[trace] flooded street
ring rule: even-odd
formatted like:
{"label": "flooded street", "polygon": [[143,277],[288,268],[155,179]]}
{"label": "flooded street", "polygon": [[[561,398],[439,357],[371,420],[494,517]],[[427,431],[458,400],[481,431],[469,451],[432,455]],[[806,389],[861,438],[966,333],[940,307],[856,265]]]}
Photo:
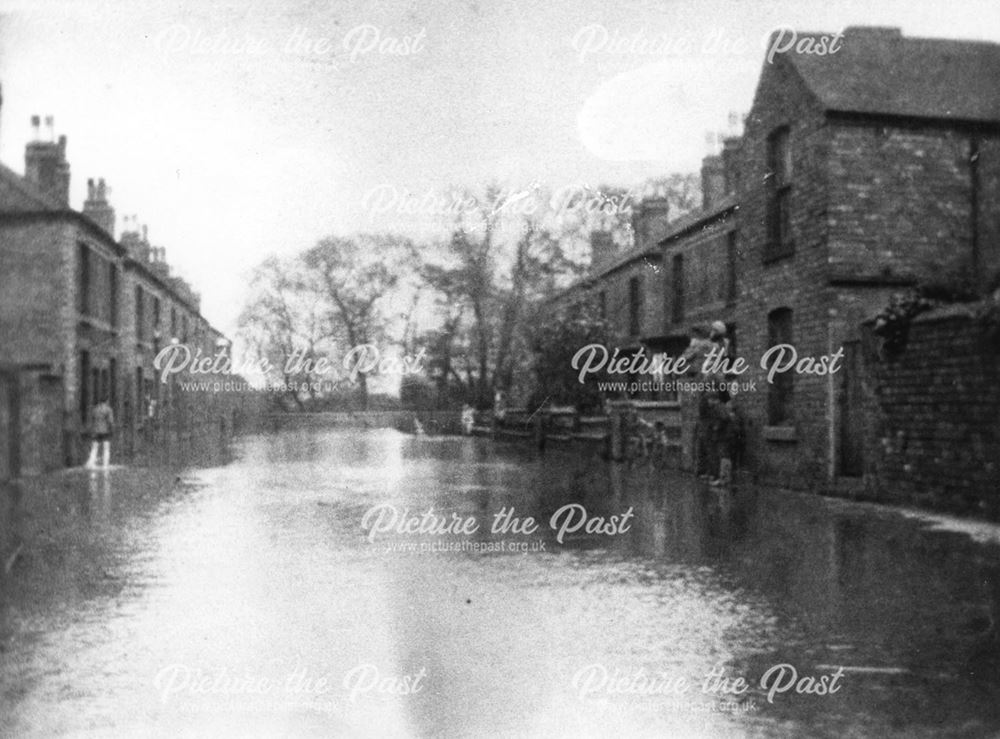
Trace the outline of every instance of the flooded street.
{"label": "flooded street", "polygon": [[[632,469],[551,447],[543,458],[523,448],[478,439],[407,436],[392,430],[306,430],[242,438],[229,458],[222,455],[168,473],[161,468],[70,471],[5,488],[0,510],[6,571],[0,590],[0,716],[2,736],[988,736],[1000,731],[1000,666],[995,620],[1000,613],[1000,551],[993,526],[960,533],[887,508],[775,491],[739,489],[733,498],[719,495],[702,482],[641,466]],[[450,520],[479,522],[474,532],[371,531],[378,513],[422,517],[429,510]],[[617,532],[583,526],[562,536],[549,523],[559,509],[608,523],[618,516]],[[534,516],[538,530],[491,533],[494,517],[504,509],[520,519]]]}

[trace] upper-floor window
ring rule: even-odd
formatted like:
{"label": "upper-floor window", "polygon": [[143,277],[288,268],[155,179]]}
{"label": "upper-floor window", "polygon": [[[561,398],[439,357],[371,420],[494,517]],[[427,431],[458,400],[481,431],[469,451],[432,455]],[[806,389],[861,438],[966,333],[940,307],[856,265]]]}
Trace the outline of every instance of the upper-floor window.
{"label": "upper-floor window", "polygon": [[791,230],[791,219],[790,215],[792,184],[792,157],[789,139],[789,128],[784,126],[775,130],[768,138],[767,187],[767,242],[765,250],[765,259],[774,259],[790,255],[795,251]]}
{"label": "upper-floor window", "polygon": [[77,309],[81,316],[105,322],[113,328],[117,328],[119,315],[119,279],[118,266],[115,261],[108,261],[91,247],[81,241],[78,245],[77,274]]}
{"label": "upper-floor window", "polygon": [[154,330],[158,330],[161,325],[161,303],[158,297],[154,296],[152,301],[153,309],[153,322]]}
{"label": "upper-floor window", "polygon": [[737,243],[737,232],[734,230],[727,232],[726,239],[726,273],[725,298],[727,304],[731,304],[735,302],[737,298],[737,264],[738,260]]}
{"label": "upper-floor window", "polygon": [[109,298],[109,322],[112,327],[117,327],[118,323],[118,288],[118,270],[117,265],[113,262],[108,262]]}
{"label": "upper-floor window", "polygon": [[146,323],[145,308],[144,291],[140,286],[136,286],[135,291],[135,307],[136,337],[137,341],[144,341],[146,337]]}
{"label": "upper-floor window", "polygon": [[672,282],[672,288],[671,292],[672,298],[671,314],[673,323],[678,323],[684,320],[684,259],[682,254],[675,254],[672,258],[672,266],[671,270]]}
{"label": "upper-floor window", "polygon": [[[768,386],[768,425],[789,425],[792,420],[792,402],[794,374],[792,370],[775,373],[773,382]],[[789,308],[778,308],[768,313],[768,332],[769,348],[781,344],[793,344],[793,311]]]}
{"label": "upper-floor window", "polygon": [[629,280],[629,332],[630,336],[638,336],[641,332],[642,293],[640,277],[634,277]]}
{"label": "upper-floor window", "polygon": [[92,282],[90,250],[85,244],[81,243],[78,246],[78,310],[80,314],[87,315],[90,313]]}
{"label": "upper-floor window", "polygon": [[598,309],[599,317],[602,321],[607,319],[607,296],[606,291],[601,290],[598,295]]}

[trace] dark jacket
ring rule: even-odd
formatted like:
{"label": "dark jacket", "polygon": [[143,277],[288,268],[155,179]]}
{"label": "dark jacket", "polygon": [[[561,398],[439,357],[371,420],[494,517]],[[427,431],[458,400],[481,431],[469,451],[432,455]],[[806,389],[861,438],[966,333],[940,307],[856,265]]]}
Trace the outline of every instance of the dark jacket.
{"label": "dark jacket", "polygon": [[113,411],[107,403],[101,402],[91,410],[91,430],[94,435],[106,435],[112,432],[114,424],[114,416]]}

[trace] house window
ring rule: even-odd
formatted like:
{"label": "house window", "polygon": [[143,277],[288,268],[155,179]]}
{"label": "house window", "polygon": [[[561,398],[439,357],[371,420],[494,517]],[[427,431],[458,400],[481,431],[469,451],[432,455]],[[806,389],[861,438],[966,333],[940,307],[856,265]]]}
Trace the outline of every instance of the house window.
{"label": "house window", "polygon": [[727,235],[726,254],[726,263],[727,267],[726,276],[726,290],[725,299],[728,304],[734,304],[737,298],[737,235],[736,231],[729,231]]}
{"label": "house window", "polygon": [[136,414],[136,418],[141,426],[144,422],[145,417],[148,412],[148,405],[144,396],[144,375],[142,367],[135,367],[135,397],[136,401],[135,406]]}
{"label": "house window", "polygon": [[118,376],[117,361],[113,356],[109,361],[109,384],[108,395],[110,403],[113,408],[117,409],[118,395]]}
{"label": "house window", "polygon": [[[775,375],[774,380],[768,387],[768,423],[773,426],[790,425],[792,419],[793,371],[789,370]],[[793,320],[793,311],[788,308],[779,308],[768,314],[769,347],[781,344],[793,344],[792,324]]]}
{"label": "house window", "polygon": [[136,331],[136,339],[140,342],[145,340],[145,327],[146,319],[144,309],[144,297],[142,288],[136,285],[135,292],[135,309]]}
{"label": "house window", "polygon": [[671,313],[673,322],[678,323],[684,320],[684,266],[682,254],[675,254],[672,258],[672,308]]}
{"label": "house window", "polygon": [[90,255],[88,247],[81,242],[78,246],[78,310],[81,315],[89,315],[91,302],[91,284],[92,280]]}
{"label": "house window", "polygon": [[161,304],[159,298],[154,296],[153,299],[153,326],[155,331],[159,330],[161,323]]}
{"label": "house window", "polygon": [[772,133],[768,140],[767,185],[767,242],[764,259],[769,260],[791,255],[795,251],[792,238],[790,213],[792,184],[792,161],[788,127],[781,127]]}
{"label": "house window", "polygon": [[642,298],[641,285],[639,277],[632,277],[629,282],[629,334],[632,336],[638,336],[641,331],[641,322]]}
{"label": "house window", "polygon": [[598,295],[598,308],[599,316],[601,320],[607,320],[607,295],[605,291],[600,291]]}
{"label": "house window", "polygon": [[109,322],[112,327],[117,327],[118,323],[118,274],[116,265],[112,262],[108,264],[109,286]]}
{"label": "house window", "polygon": [[90,376],[90,357],[89,352],[85,350],[80,350],[78,358],[78,385],[79,407],[81,423],[88,424],[88,413],[91,402],[88,379]]}
{"label": "house window", "polygon": [[177,333],[177,315],[176,308],[171,307],[170,320],[170,333],[171,337],[176,337]]}

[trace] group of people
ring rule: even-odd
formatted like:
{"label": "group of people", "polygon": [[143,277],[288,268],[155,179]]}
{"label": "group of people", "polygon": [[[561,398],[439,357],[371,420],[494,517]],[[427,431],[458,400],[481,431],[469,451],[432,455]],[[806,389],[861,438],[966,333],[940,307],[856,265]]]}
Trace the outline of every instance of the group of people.
{"label": "group of people", "polygon": [[[717,381],[700,393],[694,438],[695,446],[694,454],[697,473],[715,487],[727,487],[732,483],[733,461],[739,437],[739,421],[727,386],[734,378],[721,373],[705,375],[705,379]],[[692,330],[692,338],[683,356],[692,371],[700,371],[706,357],[714,350],[714,355],[721,360],[732,359],[733,345],[729,330],[723,321],[714,321],[710,327],[695,326]],[[659,450],[666,450],[669,442],[665,425],[661,421],[651,422],[643,418],[633,408],[627,419],[628,435],[636,447],[629,452],[629,456],[646,457]]]}
{"label": "group of people", "polygon": [[[718,380],[699,395],[697,421],[695,429],[695,462],[697,474],[715,487],[728,487],[732,484],[733,462],[739,439],[739,420],[727,387],[732,378],[721,372],[716,376],[708,375],[706,379]],[[689,367],[700,368],[706,356],[714,350],[715,356],[723,360],[732,359],[733,343],[726,323],[716,320],[707,328],[697,326],[692,329],[692,338],[683,355]],[[646,457],[657,451],[665,454],[669,444],[667,429],[662,421],[650,422],[640,417],[633,409],[626,420],[628,437],[637,445],[628,456]],[[460,416],[463,434],[471,435],[475,420],[475,410],[466,403]],[[494,404],[494,415],[500,421],[506,415],[506,396],[498,390]]]}

